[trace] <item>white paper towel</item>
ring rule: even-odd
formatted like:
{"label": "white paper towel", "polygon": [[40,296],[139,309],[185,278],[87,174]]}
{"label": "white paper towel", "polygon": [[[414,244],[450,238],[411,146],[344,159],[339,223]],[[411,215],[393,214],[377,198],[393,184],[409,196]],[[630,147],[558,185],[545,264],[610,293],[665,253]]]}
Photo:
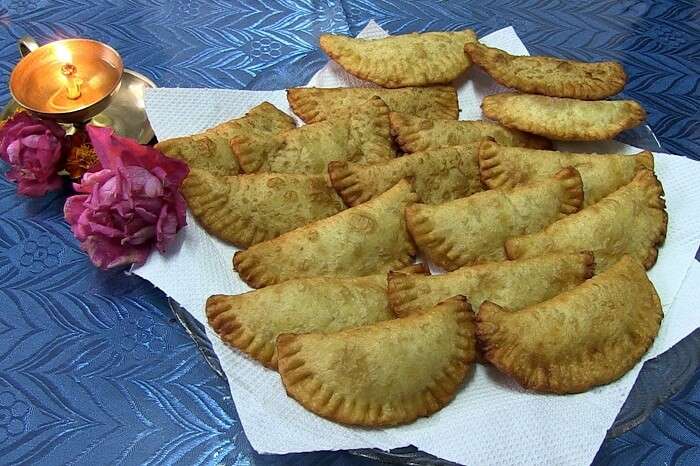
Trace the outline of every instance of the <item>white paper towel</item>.
{"label": "white paper towel", "polygon": [[[277,373],[268,370],[222,343],[207,325],[207,332],[229,381],[232,395],[246,433],[253,447],[260,452],[277,453],[374,447],[386,449],[412,444],[424,451],[452,461],[474,464],[580,464],[590,462],[626,397],[639,371],[641,363],[618,382],[579,395],[556,396],[527,393],[511,380],[489,367],[479,366],[452,403],[436,414],[407,426],[377,430],[349,428],[322,419],[308,412],[286,395]],[[691,306],[671,306],[700,242],[700,224],[693,201],[700,198],[700,164],[677,156],[655,153],[656,171],[665,188],[670,221],[667,240],[650,275],[670,316],[664,320],[660,334],[646,358],[654,356],[694,329],[687,318],[693,311]],[[178,245],[167,255],[152,254],[147,263],[133,271],[163,290],[206,325],[204,303],[209,294],[237,294],[250,290],[232,270],[231,258],[236,249],[208,235],[188,213],[188,226],[180,232]],[[284,91],[247,91],[191,89],[155,89],[146,92],[146,108],[159,140],[190,134],[243,114],[251,107],[266,100],[291,114]],[[475,66],[459,84],[458,91],[462,119],[481,119],[480,102],[484,96],[504,89]],[[313,77],[309,85],[322,87],[371,85],[347,74],[334,63],[329,63]],[[528,52],[511,27],[481,38],[484,43],[521,55]],[[380,37],[387,34],[371,21],[361,36]],[[603,149],[583,145],[576,148],[583,152]],[[617,145],[612,149],[634,151],[630,146]]]}

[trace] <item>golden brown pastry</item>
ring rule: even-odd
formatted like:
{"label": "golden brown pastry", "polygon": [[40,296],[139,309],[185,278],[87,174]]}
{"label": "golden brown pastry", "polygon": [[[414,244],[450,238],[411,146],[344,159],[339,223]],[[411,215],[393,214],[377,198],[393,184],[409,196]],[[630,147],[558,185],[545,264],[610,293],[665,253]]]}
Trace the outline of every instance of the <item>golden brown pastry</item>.
{"label": "golden brown pastry", "polygon": [[581,179],[575,168],[567,167],[548,180],[508,190],[496,190],[486,191],[439,205],[415,204],[406,208],[406,224],[419,249],[434,263],[447,270],[454,270],[461,266],[506,259],[503,246],[506,239],[524,232],[535,232],[563,217],[578,211],[583,203],[583,192]]}
{"label": "golden brown pastry", "polygon": [[192,169],[182,185],[182,192],[191,210],[202,226],[211,234],[223,240],[244,248],[276,237],[281,234],[320,219],[328,217],[344,209],[343,203],[323,176],[263,173],[223,177],[214,175],[204,170]]}
{"label": "golden brown pastry", "polygon": [[459,111],[458,99],[455,88],[451,86],[430,86],[426,87],[412,87],[396,89],[370,88],[295,88],[287,90],[287,99],[294,113],[307,123],[313,123],[335,118],[338,113],[352,109],[361,108],[370,97],[378,96],[386,103],[390,110],[433,119],[457,119]]}
{"label": "golden brown pastry", "polygon": [[465,51],[475,63],[482,67],[489,75],[502,85],[527,93],[587,100],[600,100],[619,93],[624,87],[627,77],[621,64],[617,62],[583,62],[544,56],[513,56],[502,50],[486,46],[478,42],[465,43]]}
{"label": "golden brown pastry", "polygon": [[239,134],[243,131],[253,130],[256,131],[263,131],[271,133],[280,133],[295,128],[294,119],[268,102],[263,102],[249,110],[244,117],[228,121],[215,126],[207,131],[211,133],[229,139]]}
{"label": "golden brown pastry", "polygon": [[475,348],[473,318],[468,303],[461,296],[446,301],[431,309],[402,318],[333,333],[284,334],[277,337],[278,368],[287,393],[309,411],[333,421],[346,424],[373,427],[408,423],[438,411],[452,400],[475,359]]}
{"label": "golden brown pastry", "polygon": [[512,188],[520,184],[530,183],[551,176],[564,167],[572,166],[578,170],[583,180],[585,206],[593,204],[630,181],[640,169],[653,169],[654,163],[652,154],[646,150],[632,156],[615,154],[584,154],[505,147],[490,141],[482,141],[479,150],[479,161],[481,181],[489,189]]}
{"label": "golden brown pastry", "polygon": [[563,218],[540,231],[507,240],[504,246],[509,259],[534,256],[554,252],[564,252],[591,251],[595,254],[597,271],[604,270],[616,262],[624,255],[631,255],[648,269],[652,267],[656,261],[659,247],[665,239],[667,224],[667,216],[662,186],[650,170],[642,170],[637,173],[632,181],[596,203],[567,218]]}
{"label": "golden brown pastry", "polygon": [[234,175],[240,172],[238,162],[230,149],[229,140],[234,137],[253,131],[268,134],[277,134],[295,128],[294,120],[267,101],[253,108],[243,117],[230,120],[198,134],[170,139],[159,142],[155,147],[166,155],[185,161],[192,168],[205,169],[216,175]]}
{"label": "golden brown pastry", "polygon": [[464,43],[476,41],[476,35],[471,29],[461,31],[416,33],[392,36],[380,39],[368,40],[339,35],[325,34],[320,35],[320,48],[348,72],[360,78],[388,88],[395,88],[450,83],[467,69],[472,64],[464,52]]}
{"label": "golden brown pastry", "polygon": [[416,201],[417,197],[407,180],[402,180],[395,186],[376,198],[361,205],[343,211],[333,216],[291,231],[271,240],[253,246],[234,255],[234,268],[250,287],[259,288],[292,279],[317,276],[329,276],[348,277],[370,275],[405,266],[411,263],[415,250],[406,230],[403,212],[406,206]]}
{"label": "golden brown pastry", "polygon": [[[209,323],[223,341],[244,352],[264,365],[273,369],[277,369],[276,337],[283,333],[333,332],[395,318],[388,305],[386,290],[386,275],[379,274],[363,277],[345,278],[321,277],[293,280],[235,296],[218,295],[212,296],[207,300],[206,312]],[[428,272],[421,263],[401,270],[407,274],[424,274]]]}
{"label": "golden brown pastry", "polygon": [[508,310],[517,310],[546,300],[581,283],[593,275],[594,265],[594,256],[590,253],[577,253],[575,254],[550,254],[521,260],[486,263],[474,266],[462,267],[446,274],[425,276],[405,273],[401,271],[389,272],[387,291],[391,307],[395,314],[400,317],[430,307],[447,298],[458,294],[466,296],[476,312],[486,299]]}
{"label": "golden brown pastry", "polygon": [[415,153],[387,161],[369,165],[363,165],[346,162],[330,162],[328,170],[332,185],[347,205],[354,206],[373,198],[390,188],[403,178],[412,178],[415,191],[424,203],[435,204],[467,196],[482,190],[477,159],[477,144],[471,144]]}
{"label": "golden brown pastry", "polygon": [[380,98],[375,96],[370,99],[357,110],[336,115],[333,119],[307,125],[276,135],[252,131],[232,138],[230,142],[233,153],[237,158],[243,171],[247,173],[264,172],[314,174],[322,174],[326,172],[327,164],[334,160],[347,160],[360,163],[373,163],[393,158],[395,154],[392,145],[390,133],[388,108]]}
{"label": "golden brown pastry", "polygon": [[582,392],[598,385],[608,384],[622,376],[636,364],[652,344],[658,332],[663,315],[659,298],[643,267],[633,258],[625,256],[612,267],[582,284],[547,301],[513,312],[505,311],[493,303],[485,302],[476,317],[478,342],[486,359],[500,370],[516,379],[523,387],[537,391],[561,394]]}
{"label": "golden brown pastry", "polygon": [[546,138],[558,140],[589,141],[612,139],[624,130],[639,126],[646,118],[646,113],[639,103],[631,100],[603,101],[586,101],[529,94],[509,93],[502,93],[484,97],[481,107],[485,116],[507,127],[536,134]]}
{"label": "golden brown pastry", "polygon": [[477,142],[488,137],[494,138],[499,144],[510,146],[518,146],[545,149],[551,147],[551,143],[543,138],[507,128],[492,122],[484,121],[469,121],[431,120],[393,111],[390,115],[391,131],[396,141],[404,152],[410,153]]}

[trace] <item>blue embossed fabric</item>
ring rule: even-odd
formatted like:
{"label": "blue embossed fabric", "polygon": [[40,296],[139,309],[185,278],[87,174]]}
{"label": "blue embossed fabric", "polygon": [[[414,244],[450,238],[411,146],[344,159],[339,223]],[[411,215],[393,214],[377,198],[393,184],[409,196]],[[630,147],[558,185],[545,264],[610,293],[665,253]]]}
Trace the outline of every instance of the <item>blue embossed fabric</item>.
{"label": "blue embossed fabric", "polygon": [[[119,271],[97,272],[79,249],[61,215],[65,194],[55,193],[40,199],[19,198],[13,185],[0,176],[0,464],[368,464],[372,461],[337,452],[278,456],[258,455],[252,450],[241,429],[226,385],[206,364],[193,341],[170,312],[163,294],[142,280]],[[700,145],[698,31],[699,8],[695,2],[639,1],[550,2],[539,0],[516,2],[305,0],[228,1],[220,0],[94,0],[87,2],[60,0],[1,0],[0,5],[0,79],[5,83],[18,57],[14,41],[27,33],[42,43],[59,38],[83,36],[107,42],[120,51],[127,67],[145,73],[161,86],[269,89],[302,84],[327,60],[317,48],[317,35],[328,31],[355,34],[372,18],[391,33],[472,27],[481,35],[512,24],[532,53],[547,53],[585,59],[613,58],[622,61],[631,79],[623,95],[641,101],[649,112],[649,122],[666,151],[698,159]],[[638,427],[603,444],[595,464],[700,464],[700,399],[700,372],[696,371],[687,386]],[[0,103],[10,98],[6,87],[1,86]]]}

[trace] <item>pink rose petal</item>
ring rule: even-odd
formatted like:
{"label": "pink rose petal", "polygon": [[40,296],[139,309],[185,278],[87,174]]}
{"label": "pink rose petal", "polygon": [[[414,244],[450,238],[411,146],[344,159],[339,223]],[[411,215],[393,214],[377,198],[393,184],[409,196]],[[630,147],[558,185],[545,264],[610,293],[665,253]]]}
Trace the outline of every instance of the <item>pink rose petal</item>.
{"label": "pink rose petal", "polygon": [[11,167],[6,177],[18,184],[18,193],[35,197],[44,195],[46,192],[58,189],[62,186],[62,180],[57,176],[58,166],[62,152],[67,141],[65,132],[56,122],[40,120],[23,111],[16,114],[6,122],[0,129],[0,158],[7,162]]}
{"label": "pink rose petal", "polygon": [[105,269],[127,264],[144,262],[155,245],[162,253],[175,237],[177,231],[185,225],[186,202],[178,190],[189,170],[185,163],[168,157],[151,147],[140,145],[134,141],[114,135],[111,129],[88,125],[87,131],[100,161],[99,165],[84,175],[81,183],[75,186],[76,191],[82,194],[69,198],[64,209],[64,214],[74,233],[94,264]]}

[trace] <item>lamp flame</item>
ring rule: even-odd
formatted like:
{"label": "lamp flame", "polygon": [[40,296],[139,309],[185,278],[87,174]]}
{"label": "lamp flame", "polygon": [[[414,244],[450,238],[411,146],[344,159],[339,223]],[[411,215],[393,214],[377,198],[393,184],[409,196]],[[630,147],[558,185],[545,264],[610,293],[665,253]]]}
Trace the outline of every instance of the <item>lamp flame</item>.
{"label": "lamp flame", "polygon": [[67,64],[71,63],[72,59],[72,53],[66,45],[62,43],[57,43],[54,48],[56,57],[60,62]]}
{"label": "lamp flame", "polygon": [[77,71],[76,67],[72,62],[72,53],[68,47],[61,43],[55,45],[55,55],[59,62],[63,63],[60,69],[65,85],[67,97],[72,100],[78,99],[81,95],[80,87],[83,81],[76,75]]}

